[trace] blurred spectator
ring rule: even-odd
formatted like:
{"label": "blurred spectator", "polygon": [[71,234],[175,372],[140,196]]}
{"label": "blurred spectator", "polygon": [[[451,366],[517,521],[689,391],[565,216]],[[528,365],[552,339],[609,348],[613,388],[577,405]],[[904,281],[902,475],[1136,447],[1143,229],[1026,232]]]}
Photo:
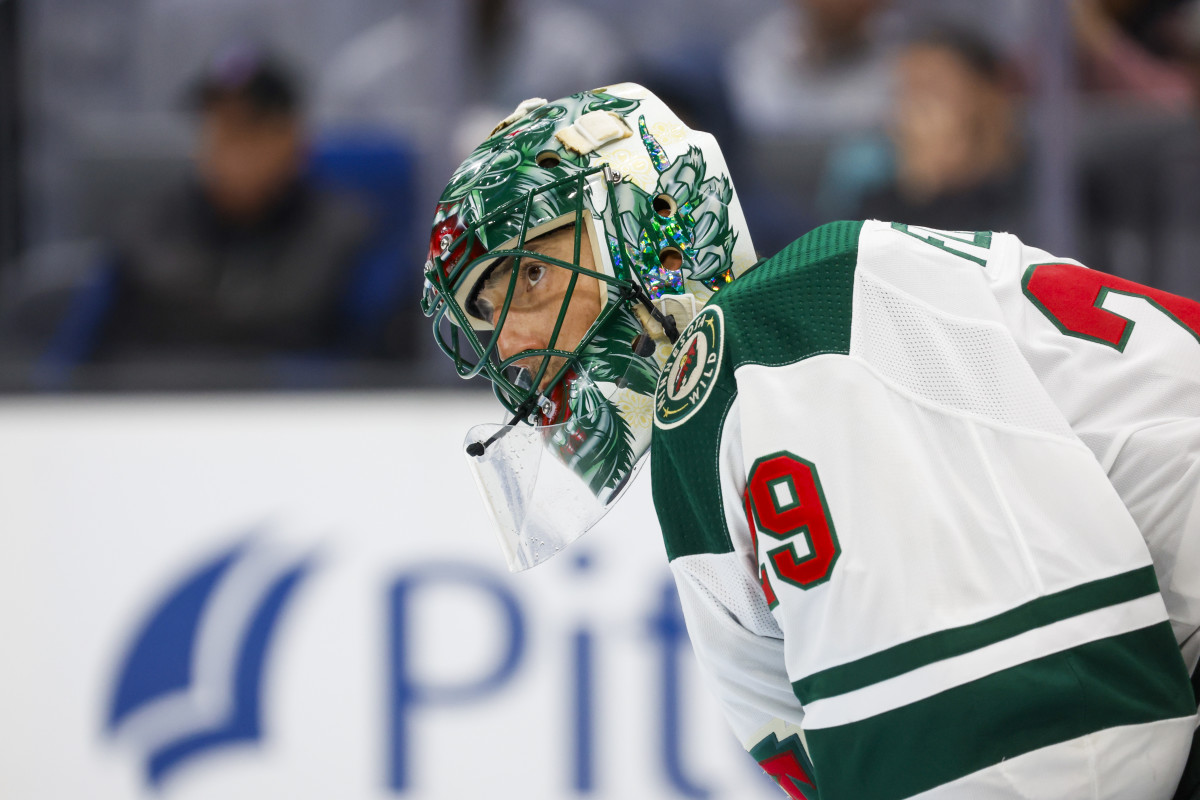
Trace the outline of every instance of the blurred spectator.
{"label": "blurred spectator", "polygon": [[198,114],[199,134],[194,174],[151,206],[132,209],[117,237],[111,302],[95,351],[100,356],[163,354],[220,357],[259,356],[277,352],[332,351],[341,344],[345,325],[341,301],[369,231],[364,211],[344,199],[318,189],[306,173],[307,143],[298,90],[288,71],[267,53],[240,45],[220,53],[193,88],[190,99]]}
{"label": "blurred spectator", "polygon": [[887,0],[789,0],[785,6],[765,19],[733,46],[728,67],[730,90],[735,110],[751,134],[830,135],[880,127],[885,122],[892,87],[893,39],[886,14]]}
{"label": "blurred spectator", "polygon": [[1085,86],[1095,90],[1153,104],[1165,109],[1179,111],[1188,108],[1193,102],[1193,92],[1187,63],[1194,49],[1184,34],[1186,28],[1181,18],[1185,7],[1192,0],[1072,0],[1071,7]]}
{"label": "blurred spectator", "polygon": [[468,99],[500,104],[507,112],[522,100],[532,96],[557,97],[623,79],[620,72],[627,62],[623,57],[626,51],[615,31],[600,17],[580,6],[547,0],[472,0],[468,5],[467,52],[471,54],[466,79]]}
{"label": "blurred spectator", "polygon": [[1200,127],[1195,116],[1200,77],[1200,4],[1192,0],[1074,0],[1071,6],[1084,87],[1093,90],[1081,107],[1076,164],[1080,194],[1081,256],[1091,266],[1179,294],[1200,297],[1200,236],[1194,223],[1200,213]]}
{"label": "blurred spectator", "polygon": [[967,29],[983,37],[1000,52],[1010,57],[1032,58],[1037,55],[1039,41],[1035,30],[1038,0],[988,0],[985,14],[980,13],[981,5],[977,2],[958,0],[892,0],[894,13],[901,17],[906,35],[917,35],[931,24]]}
{"label": "blurred spectator", "polygon": [[457,161],[469,153],[480,140],[522,100],[533,97],[555,98],[629,79],[634,57],[620,35],[603,17],[581,6],[549,0],[468,0],[465,34],[464,110],[458,121],[453,146]]}
{"label": "blurred spectator", "polygon": [[892,178],[865,195],[856,215],[954,230],[1002,230],[1028,237],[1030,228],[1028,193],[1029,169],[1017,123],[1015,78],[986,40],[970,31],[946,28],[916,38],[905,49],[898,63],[898,88],[889,131],[894,162]]}

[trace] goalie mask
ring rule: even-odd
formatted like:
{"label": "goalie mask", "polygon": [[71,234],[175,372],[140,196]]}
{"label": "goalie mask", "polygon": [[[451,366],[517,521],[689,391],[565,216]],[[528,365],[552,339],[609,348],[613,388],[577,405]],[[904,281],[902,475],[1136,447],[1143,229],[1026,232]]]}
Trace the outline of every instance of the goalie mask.
{"label": "goalie mask", "polygon": [[[633,479],[649,451],[656,381],[674,338],[715,292],[755,263],[754,251],[721,152],[712,136],[689,129],[653,94],[636,84],[621,84],[549,102],[530,99],[503,121],[454,173],[437,206],[425,274],[424,313],[433,318],[435,337],[464,379],[484,374],[513,418],[506,424],[476,426],[467,435],[468,462],[496,527],[509,567],[516,572],[548,559],[597,522]],[[542,309],[535,331],[529,329],[529,309]],[[546,314],[547,297],[554,298],[554,308]]]}

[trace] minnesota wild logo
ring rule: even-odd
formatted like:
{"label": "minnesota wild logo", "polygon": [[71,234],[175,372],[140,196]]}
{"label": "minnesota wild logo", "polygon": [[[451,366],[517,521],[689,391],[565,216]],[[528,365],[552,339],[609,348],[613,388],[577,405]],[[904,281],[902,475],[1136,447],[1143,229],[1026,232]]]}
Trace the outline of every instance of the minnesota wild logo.
{"label": "minnesota wild logo", "polygon": [[655,423],[658,428],[669,429],[678,426],[700,410],[710,394],[720,369],[723,355],[723,316],[719,306],[708,306],[702,310],[685,330],[666,362],[655,393]]}
{"label": "minnesota wild logo", "polygon": [[700,355],[700,348],[705,344],[703,338],[692,336],[687,353],[679,360],[677,368],[673,370],[677,373],[670,393],[673,398],[682,396],[685,392],[687,385],[692,382],[692,376],[696,374],[693,369]]}

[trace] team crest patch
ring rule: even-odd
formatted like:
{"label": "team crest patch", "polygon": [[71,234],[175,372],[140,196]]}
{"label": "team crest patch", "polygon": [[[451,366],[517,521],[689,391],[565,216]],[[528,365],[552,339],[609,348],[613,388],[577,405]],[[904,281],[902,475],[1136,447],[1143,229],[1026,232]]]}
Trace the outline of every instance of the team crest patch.
{"label": "team crest patch", "polygon": [[710,306],[703,309],[686,328],[667,360],[658,382],[655,397],[655,425],[660,428],[669,429],[680,425],[701,409],[709,396],[719,374],[723,352],[723,316],[720,307]]}

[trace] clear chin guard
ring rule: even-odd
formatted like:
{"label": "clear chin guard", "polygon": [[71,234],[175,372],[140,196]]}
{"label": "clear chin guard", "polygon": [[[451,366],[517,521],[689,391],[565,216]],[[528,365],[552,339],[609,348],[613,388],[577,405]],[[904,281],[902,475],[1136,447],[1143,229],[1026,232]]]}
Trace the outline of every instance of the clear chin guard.
{"label": "clear chin guard", "polygon": [[[519,572],[549,560],[595,525],[631,484],[646,459],[648,441],[637,446],[623,458],[597,460],[588,447],[599,447],[612,456],[613,442],[600,441],[607,426],[587,424],[598,414],[616,414],[615,396],[627,391],[610,384],[595,384],[585,377],[577,379],[576,389],[590,393],[595,400],[578,403],[573,418],[562,424],[533,426],[526,425],[482,424],[471,428],[466,437],[467,460],[491,518],[510,571]],[[598,469],[604,471],[605,480],[597,480]]]}

